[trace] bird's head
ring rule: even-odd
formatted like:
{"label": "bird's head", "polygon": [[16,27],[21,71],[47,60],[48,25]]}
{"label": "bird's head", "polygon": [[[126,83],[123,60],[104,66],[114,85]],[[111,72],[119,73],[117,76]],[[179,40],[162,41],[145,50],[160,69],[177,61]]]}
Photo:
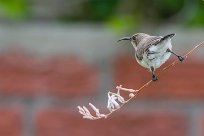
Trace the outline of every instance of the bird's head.
{"label": "bird's head", "polygon": [[130,37],[124,37],[118,40],[118,42],[125,40],[126,40],[130,41],[135,48],[137,47],[137,46],[141,41],[143,39],[148,36],[150,35],[143,33],[137,33],[135,34]]}

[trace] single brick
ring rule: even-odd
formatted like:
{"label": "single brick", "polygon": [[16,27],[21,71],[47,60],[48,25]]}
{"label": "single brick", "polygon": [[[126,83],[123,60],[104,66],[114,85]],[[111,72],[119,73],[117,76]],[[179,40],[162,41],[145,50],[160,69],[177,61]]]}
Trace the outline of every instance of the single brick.
{"label": "single brick", "polygon": [[22,122],[21,122],[22,120],[20,112],[20,110],[16,108],[8,108],[0,107],[0,135],[3,136],[21,136],[22,134]]}
{"label": "single brick", "polygon": [[20,96],[24,95],[29,96],[47,94],[47,95],[62,96],[75,96],[87,94],[94,92],[97,88],[98,84],[98,74],[97,68],[91,65],[85,61],[76,56],[55,56],[48,58],[43,59],[31,56],[25,53],[21,52],[5,52],[0,55],[0,59],[1,63],[0,68],[0,94],[7,95],[20,95]]}
{"label": "single brick", "polygon": [[[162,73],[162,75],[158,76],[159,80],[153,83],[142,91],[137,98],[160,99],[174,98],[179,99],[177,98],[189,99],[187,98],[194,99],[203,99],[204,97],[204,90],[203,92],[204,84],[203,85],[204,78],[204,74],[203,70],[204,68],[204,64],[202,61],[195,59],[188,59],[183,62],[178,64]],[[120,85],[120,84],[127,88],[132,88],[137,89],[143,85],[145,83],[150,80],[151,80],[151,73],[146,69],[140,66],[139,65],[135,60],[134,56],[127,56],[123,55],[125,56],[117,56],[117,58],[114,64],[114,77],[115,85]],[[170,60],[165,64],[164,64],[163,68],[172,62],[174,60]],[[162,68],[161,68],[156,71],[156,74],[160,72]]]}
{"label": "single brick", "polygon": [[112,135],[121,136],[129,135],[144,136],[156,136],[160,135],[171,136],[186,136],[187,127],[185,118],[182,114],[173,112],[165,111],[144,112],[130,111],[121,111],[112,115],[112,116],[107,119],[103,119],[94,121],[83,119],[81,115],[76,111],[70,111],[66,109],[62,108],[56,108],[52,109],[43,110],[38,113],[37,124],[37,136],[65,136],[70,135],[82,136],[80,135],[87,136],[114,136]]}

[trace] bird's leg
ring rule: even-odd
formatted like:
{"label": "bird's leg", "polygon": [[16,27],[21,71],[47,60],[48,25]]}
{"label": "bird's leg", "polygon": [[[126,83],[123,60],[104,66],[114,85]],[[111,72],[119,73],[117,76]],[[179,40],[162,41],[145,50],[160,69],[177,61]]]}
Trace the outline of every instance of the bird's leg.
{"label": "bird's leg", "polygon": [[184,59],[184,57],[183,57],[179,55],[178,55],[169,49],[167,49],[167,52],[169,52],[173,54],[178,57],[178,59],[182,62]]}
{"label": "bird's leg", "polygon": [[154,74],[155,69],[153,69],[155,68],[151,66],[152,79],[154,81],[158,80],[157,76]]}

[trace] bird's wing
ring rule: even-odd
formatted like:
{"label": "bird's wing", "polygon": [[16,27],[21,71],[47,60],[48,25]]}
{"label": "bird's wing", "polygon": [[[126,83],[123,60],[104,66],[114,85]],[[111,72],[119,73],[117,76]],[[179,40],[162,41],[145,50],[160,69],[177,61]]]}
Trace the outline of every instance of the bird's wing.
{"label": "bird's wing", "polygon": [[136,56],[138,60],[142,60],[143,58],[144,53],[147,52],[147,54],[153,54],[158,52],[155,52],[149,51],[149,47],[153,45],[157,45],[161,40],[163,37],[159,36],[150,36],[148,37],[143,41],[141,41],[138,45],[138,49],[136,53]]}
{"label": "bird's wing", "polygon": [[160,43],[170,38],[171,38],[176,34],[170,34],[163,37],[161,36],[150,36],[146,38],[138,44],[138,49],[136,53],[136,56],[138,60],[142,60],[143,59],[143,55],[146,54],[146,55],[155,54],[156,54],[160,52],[151,51],[149,50],[150,46],[154,45],[155,46],[159,45],[157,44]]}
{"label": "bird's wing", "polygon": [[138,46],[142,46],[146,48],[147,48],[152,45],[155,45],[156,47],[157,44],[169,39],[173,37],[175,34],[173,33],[174,34],[170,34],[163,37],[161,36],[150,36],[146,38],[141,42],[140,42]]}
{"label": "bird's wing", "polygon": [[152,45],[156,45],[160,42],[163,37],[159,36],[150,36],[144,39],[146,40],[143,42],[141,42],[141,43],[143,47],[147,47]]}

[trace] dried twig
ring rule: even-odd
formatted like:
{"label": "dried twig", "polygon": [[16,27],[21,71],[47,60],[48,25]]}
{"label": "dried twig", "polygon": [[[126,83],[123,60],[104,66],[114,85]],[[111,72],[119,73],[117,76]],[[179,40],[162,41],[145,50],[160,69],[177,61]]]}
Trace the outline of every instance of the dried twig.
{"label": "dried twig", "polygon": [[[142,90],[146,87],[149,86],[152,81],[153,80],[150,80],[142,86],[137,90],[125,88],[122,87],[122,85],[116,87],[118,93],[108,92],[108,103],[107,108],[108,108],[110,112],[106,114],[101,114],[99,111],[93,104],[89,103],[90,107],[95,111],[96,115],[96,116],[91,115],[91,114],[88,109],[84,106],[82,107],[78,106],[79,111],[83,116],[83,118],[92,119],[90,120],[95,120],[103,118],[107,118],[109,116],[114,112],[118,110],[122,107],[132,99],[136,96],[136,94]],[[183,56],[185,59],[194,52],[195,52],[195,50],[204,45],[204,41],[203,41],[197,45]],[[158,75],[162,73],[168,69],[169,69],[176,65],[176,64],[180,61],[176,60],[169,65],[162,69],[162,70]],[[120,91],[125,91],[129,93],[129,97],[126,101],[120,94]]]}

